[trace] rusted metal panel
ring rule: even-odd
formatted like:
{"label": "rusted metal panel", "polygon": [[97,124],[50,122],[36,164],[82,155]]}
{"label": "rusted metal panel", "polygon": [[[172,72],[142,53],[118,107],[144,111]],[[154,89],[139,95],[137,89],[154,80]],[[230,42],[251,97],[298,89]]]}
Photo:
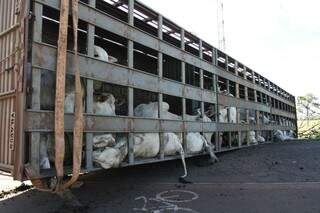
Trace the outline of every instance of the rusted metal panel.
{"label": "rusted metal panel", "polygon": [[18,164],[15,160],[17,156],[14,155],[19,151],[19,143],[18,139],[21,135],[20,128],[18,128],[21,117],[20,111],[19,100],[22,89],[22,81],[23,59],[24,27],[23,16],[25,11],[26,5],[25,1],[11,0],[1,0],[0,5],[0,170],[4,170],[9,172],[13,172],[14,166]]}

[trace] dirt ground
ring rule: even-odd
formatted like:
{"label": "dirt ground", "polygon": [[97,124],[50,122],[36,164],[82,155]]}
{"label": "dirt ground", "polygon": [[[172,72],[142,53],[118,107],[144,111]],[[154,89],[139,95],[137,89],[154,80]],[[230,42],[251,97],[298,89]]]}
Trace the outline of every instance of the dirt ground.
{"label": "dirt ground", "polygon": [[200,212],[204,213],[219,212],[238,212],[249,213],[264,212],[268,213],[275,212],[283,213],[320,212],[320,142],[287,142],[261,145],[222,154],[218,156],[221,161],[213,165],[207,165],[205,157],[188,159],[187,163],[189,175],[187,179],[194,183],[185,185],[178,182],[178,178],[183,172],[180,160],[135,167],[111,170],[88,175],[81,177],[85,184],[82,188],[72,190],[74,194],[85,207],[78,211],[67,209],[59,196],[41,192],[32,189],[13,197],[5,198],[0,201],[0,212],[8,213],[29,212],[39,213],[78,212],[102,213],[109,212],[113,213],[120,212],[152,212],[156,213],[167,212]]}

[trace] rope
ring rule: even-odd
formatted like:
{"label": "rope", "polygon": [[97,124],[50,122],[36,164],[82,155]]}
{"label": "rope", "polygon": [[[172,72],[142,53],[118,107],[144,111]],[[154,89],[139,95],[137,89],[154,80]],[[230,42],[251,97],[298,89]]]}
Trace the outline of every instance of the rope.
{"label": "rope", "polygon": [[78,51],[78,0],[72,0],[72,13],[73,25],[74,45],[74,49],[73,62],[75,77],[75,121],[73,133],[73,167],[72,178],[68,182],[63,185],[62,189],[68,188],[76,182],[80,174],[81,168],[82,151],[83,135],[83,113],[82,115],[83,109],[82,100],[80,72],[79,70]]}
{"label": "rope", "polygon": [[26,165],[25,170],[27,175],[38,190],[42,191],[60,193],[74,184],[79,177],[81,169],[82,150],[83,138],[83,110],[81,82],[79,67],[78,54],[78,0],[71,0],[74,43],[73,67],[75,76],[75,120],[73,134],[73,167],[71,179],[66,182],[63,181],[64,173],[65,143],[64,130],[65,132],[64,123],[64,113],[65,91],[67,56],[68,17],[69,13],[69,0],[61,0],[60,9],[60,22],[58,43],[57,58],[56,86],[55,109],[55,164],[57,176],[57,181],[55,187],[53,186],[49,187],[46,179],[36,178],[32,178],[37,176],[34,172],[34,168],[30,165]]}
{"label": "rope", "polygon": [[69,0],[61,0],[60,5],[60,17],[59,36],[58,40],[57,61],[56,84],[55,109],[55,166],[57,174],[57,185],[55,191],[57,192],[62,191],[62,184],[64,173],[64,168],[63,166],[65,154],[64,125],[64,113],[65,91],[66,69],[67,60],[66,62],[67,48],[68,24]]}

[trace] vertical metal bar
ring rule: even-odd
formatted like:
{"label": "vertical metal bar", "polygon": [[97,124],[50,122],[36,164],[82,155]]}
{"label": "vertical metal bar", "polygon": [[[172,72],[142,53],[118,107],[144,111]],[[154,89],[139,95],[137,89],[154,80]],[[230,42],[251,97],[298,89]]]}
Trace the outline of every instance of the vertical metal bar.
{"label": "vertical metal bar", "polygon": [[[130,130],[128,137],[128,152],[129,164],[133,164],[134,162],[134,135],[131,131],[132,131],[132,121],[133,123],[132,119],[130,125]],[[134,116],[133,111],[133,106],[134,98],[133,89],[134,88],[130,87],[128,89],[128,113],[129,117],[133,117]]]}
{"label": "vertical metal bar", "polygon": [[[184,61],[181,61],[181,80],[184,85],[186,82],[185,71],[185,67],[186,65]],[[187,145],[186,141],[187,135],[186,128],[186,124],[184,121],[183,128],[183,146],[185,151],[187,151]],[[185,120],[186,118],[186,100],[184,96],[182,99],[182,119]],[[185,30],[183,29],[181,29],[181,48],[184,52],[185,48]],[[185,154],[188,155],[188,153]]]}
{"label": "vertical metal bar", "polygon": [[225,57],[225,70],[229,71],[229,66],[228,63],[229,65],[229,60],[227,54]]}
{"label": "vertical metal bar", "polygon": [[220,151],[222,151],[222,145],[223,137],[222,139],[223,135],[223,132],[217,132],[218,136],[219,150]]}
{"label": "vertical metal bar", "polygon": [[216,67],[218,64],[218,50],[215,48],[213,48],[212,50],[213,58],[212,56],[213,62],[213,63]]}
{"label": "vertical metal bar", "polygon": [[158,72],[159,80],[163,78],[163,53],[159,52],[158,53]]}
{"label": "vertical metal bar", "polygon": [[[217,90],[218,84],[217,82],[218,78],[217,80],[217,75],[213,75],[214,86],[215,98],[215,103],[216,101],[215,108],[215,122],[218,123],[219,121],[219,102],[217,93],[218,89]],[[217,133],[218,135],[218,132]]]}
{"label": "vertical metal bar", "polygon": [[239,84],[240,83],[236,83],[236,98],[240,98]]}
{"label": "vertical metal bar", "polygon": [[254,90],[254,101],[257,102],[258,102],[257,95],[257,90]]}
{"label": "vertical metal bar", "polygon": [[91,7],[95,7],[96,5],[96,0],[89,0],[89,4]]}
{"label": "vertical metal bar", "polygon": [[159,14],[158,17],[158,37],[161,41],[163,38],[163,30],[162,32],[163,28],[163,16]]}
{"label": "vertical metal bar", "polygon": [[87,41],[88,56],[93,57],[94,57],[94,43],[95,27],[93,25],[89,24],[88,25]]}
{"label": "vertical metal bar", "polygon": [[[165,158],[164,151],[164,133],[162,131],[159,133],[160,145],[160,150],[159,157],[160,159],[164,159]],[[159,101],[159,108],[158,113],[159,111],[159,117],[160,119],[163,118],[162,112],[163,98],[163,94],[159,93],[159,97],[158,95]],[[159,121],[160,123],[160,128],[161,126],[161,120]]]}
{"label": "vertical metal bar", "polygon": [[248,101],[249,100],[248,97],[248,87],[245,86],[244,89],[245,87],[245,100]]}
{"label": "vertical metal bar", "polygon": [[239,76],[238,69],[238,63],[236,60],[234,65],[235,75],[238,76]]}
{"label": "vertical metal bar", "polygon": [[[187,151],[188,150],[187,147],[187,136],[188,132],[186,132],[186,121],[185,123],[186,117],[186,99],[184,96],[182,99],[182,113],[183,127],[183,131],[182,135],[183,139],[183,147],[187,157],[188,154]],[[182,73],[183,73],[182,77],[182,81],[185,82],[185,78],[184,71],[185,65],[183,61],[182,63]]]}
{"label": "vertical metal bar", "polygon": [[[132,123],[133,121],[131,119],[130,127],[130,131],[128,137],[128,152],[129,164],[133,164],[134,162],[134,134],[131,132],[133,127],[132,128]],[[128,87],[128,113],[129,117],[133,117],[134,115],[134,91],[132,87]],[[132,40],[128,40],[128,66],[131,70],[134,66],[134,61],[133,42]],[[129,25],[134,26],[134,0],[128,0],[128,19]]]}
{"label": "vertical metal bar", "polygon": [[134,24],[134,2],[136,1],[132,0],[128,0],[128,21],[129,25],[133,26]]}
{"label": "vertical metal bar", "polygon": [[35,20],[34,25],[34,33],[33,35],[34,41],[39,42],[43,41],[42,40],[42,30],[43,20],[42,18],[43,8],[42,4],[35,2],[34,7]]}
{"label": "vertical metal bar", "polygon": [[182,61],[181,64],[181,80],[184,85],[186,82],[186,78],[185,75],[186,77],[185,73],[186,67],[186,63]]}
{"label": "vertical metal bar", "polygon": [[217,91],[217,77],[214,73],[213,75],[213,92],[216,93]]}
{"label": "vertical metal bar", "polygon": [[226,79],[226,82],[227,86],[226,84],[227,88],[227,92],[230,93],[230,80],[228,79]]}
{"label": "vertical metal bar", "polygon": [[220,139],[219,135],[219,132],[215,132],[215,146],[217,151],[220,151],[220,144],[219,137]]}
{"label": "vertical metal bar", "polygon": [[[163,54],[160,52],[158,52],[158,73],[159,80],[160,82],[163,77]],[[162,132],[159,133],[160,145],[160,150],[159,157],[160,159],[164,159],[165,158],[164,153],[164,133]],[[158,37],[161,41],[163,38],[163,34],[162,30],[163,26],[163,19],[162,15],[159,15],[158,18]],[[158,115],[160,119],[163,118],[162,112],[163,104],[163,95],[164,94],[160,93],[158,95],[158,111],[159,115]],[[161,125],[161,119],[160,122],[160,127]]]}
{"label": "vertical metal bar", "polygon": [[238,131],[238,140],[237,138],[238,142],[238,147],[240,148],[242,145],[242,140],[241,142],[242,136],[241,137],[242,132],[240,131]]}
{"label": "vertical metal bar", "polygon": [[[93,168],[93,158],[92,160],[93,152],[93,134],[91,133],[86,133],[86,169],[89,170]],[[93,80],[89,80],[88,78],[87,82],[86,91],[86,112],[89,113],[93,113],[93,91],[94,93],[93,84]]]}
{"label": "vertical metal bar", "polygon": [[[93,167],[93,134],[91,133],[86,133],[86,138],[85,136],[86,142],[86,169],[90,171]],[[87,83],[86,88],[86,112],[90,114],[91,113],[93,113],[93,102],[94,84],[93,80],[87,79],[86,82]],[[88,23],[87,43],[87,48],[88,52],[87,53],[89,57],[94,57],[95,28],[93,25],[89,24]],[[90,0],[89,3],[90,6],[95,7],[95,0]]]}
{"label": "vertical metal bar", "polygon": [[184,50],[185,50],[185,30],[183,29],[181,29],[181,49]]}
{"label": "vertical metal bar", "polygon": [[[36,175],[40,175],[40,142],[41,137],[39,132],[32,132],[31,134],[31,138],[30,145],[31,155],[30,162],[34,171]],[[39,69],[34,69],[36,68],[32,69],[32,93],[31,108],[34,110],[40,110],[41,108],[41,98],[40,100],[41,94],[41,70]]]}
{"label": "vertical metal bar", "polygon": [[243,66],[243,69],[244,79],[247,80],[247,74],[246,76],[247,72],[247,67],[245,66]]}
{"label": "vertical metal bar", "polygon": [[[204,78],[203,69],[200,69],[199,73],[200,75],[200,87],[203,91],[204,87]],[[199,41],[199,56],[202,60],[203,58],[203,43],[201,39]],[[201,92],[201,113],[203,117],[204,115],[204,105],[203,96]],[[203,130],[203,124],[202,126],[202,132]],[[203,131],[202,133],[204,133]]]}
{"label": "vertical metal bar", "polygon": [[240,121],[240,108],[237,108],[237,116],[236,120],[237,124],[238,124],[242,123]]}
{"label": "vertical metal bar", "polygon": [[41,70],[36,68],[33,68],[32,71],[32,99],[31,108],[35,110],[40,110],[41,102],[40,103],[41,91]]}
{"label": "vertical metal bar", "polygon": [[[251,129],[252,127],[251,123],[250,125],[249,115],[250,117],[249,109],[246,109],[246,119],[250,126]],[[246,137],[246,142],[247,146],[250,146],[249,133],[249,131],[245,131]]]}
{"label": "vertical metal bar", "polygon": [[199,43],[199,56],[202,60],[203,58],[203,42],[200,38]]}
{"label": "vertical metal bar", "polygon": [[232,146],[232,141],[231,138],[232,140],[231,134],[232,136],[231,132],[228,132],[228,145],[230,149]]}
{"label": "vertical metal bar", "polygon": [[200,88],[203,89],[204,89],[204,78],[203,69],[200,69]]}
{"label": "vertical metal bar", "polygon": [[253,84],[256,84],[255,77],[255,73],[256,72],[252,71],[252,80]]}
{"label": "vertical metal bar", "polygon": [[40,133],[38,132],[34,132],[36,133],[31,133],[31,137],[30,144],[31,145],[30,149],[31,155],[30,162],[32,166],[33,170],[34,168],[35,175],[40,175]]}

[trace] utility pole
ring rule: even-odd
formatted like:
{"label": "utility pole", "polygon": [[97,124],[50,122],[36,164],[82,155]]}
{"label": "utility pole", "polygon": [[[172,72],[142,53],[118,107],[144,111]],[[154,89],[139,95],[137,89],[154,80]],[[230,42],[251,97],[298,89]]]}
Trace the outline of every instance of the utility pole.
{"label": "utility pole", "polygon": [[226,41],[225,37],[224,22],[224,11],[223,13],[224,8],[223,4],[223,0],[217,0],[217,18],[218,36],[218,48],[223,51],[225,52],[226,50]]}

